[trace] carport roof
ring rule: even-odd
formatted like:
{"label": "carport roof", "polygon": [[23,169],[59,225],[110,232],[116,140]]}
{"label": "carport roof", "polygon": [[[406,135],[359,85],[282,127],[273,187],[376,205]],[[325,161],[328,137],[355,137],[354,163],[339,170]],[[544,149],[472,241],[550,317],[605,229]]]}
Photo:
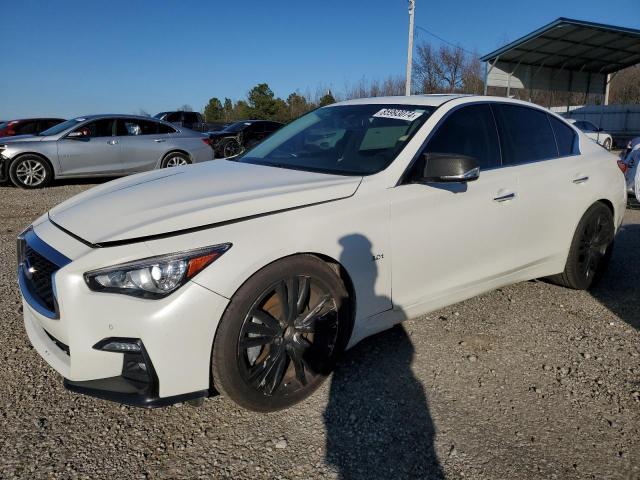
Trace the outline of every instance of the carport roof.
{"label": "carport roof", "polygon": [[550,68],[605,74],[612,73],[640,62],[640,30],[565,18],[559,18],[547,25],[497,50],[482,57],[481,61],[492,63],[497,60],[520,65],[542,66]]}

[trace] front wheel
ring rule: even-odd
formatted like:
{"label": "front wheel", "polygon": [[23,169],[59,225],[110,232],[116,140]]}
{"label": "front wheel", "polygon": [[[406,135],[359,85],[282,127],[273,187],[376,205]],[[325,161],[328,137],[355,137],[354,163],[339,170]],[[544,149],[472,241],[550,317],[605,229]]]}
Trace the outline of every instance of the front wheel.
{"label": "front wheel", "polygon": [[597,282],[606,270],[612,253],[615,229],[612,214],[608,207],[599,202],[590,207],[580,221],[573,237],[564,272],[548,278],[553,282],[566,287],[581,290],[585,290]]}
{"label": "front wheel", "polygon": [[53,178],[53,172],[49,163],[41,157],[36,155],[24,155],[11,162],[9,169],[9,176],[12,183],[19,188],[28,189],[42,188],[50,184]]}
{"label": "front wheel", "polygon": [[286,408],[304,399],[313,393],[331,371],[335,361],[346,345],[350,331],[350,320],[348,296],[343,282],[326,263],[313,256],[301,255],[275,262],[254,275],[235,294],[221,321],[214,342],[212,360],[214,387],[242,407],[256,411],[273,411]]}

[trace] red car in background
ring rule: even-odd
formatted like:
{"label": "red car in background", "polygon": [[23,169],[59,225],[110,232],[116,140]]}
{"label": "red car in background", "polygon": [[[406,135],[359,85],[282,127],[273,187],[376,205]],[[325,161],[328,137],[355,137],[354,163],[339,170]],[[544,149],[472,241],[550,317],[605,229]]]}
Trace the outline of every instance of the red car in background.
{"label": "red car in background", "polygon": [[23,119],[4,121],[0,123],[0,137],[23,135],[35,135],[64,121],[64,119],[56,118],[33,118],[29,119]]}

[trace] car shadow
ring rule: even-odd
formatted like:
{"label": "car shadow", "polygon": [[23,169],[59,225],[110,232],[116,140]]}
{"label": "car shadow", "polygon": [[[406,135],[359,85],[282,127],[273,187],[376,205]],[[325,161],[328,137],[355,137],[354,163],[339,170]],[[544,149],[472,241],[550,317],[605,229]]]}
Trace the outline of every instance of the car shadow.
{"label": "car shadow", "polygon": [[[413,372],[411,366],[415,351],[407,332],[400,324],[393,328],[364,340],[344,355],[334,371],[330,388],[329,401],[324,414],[326,430],[326,462],[336,468],[341,479],[397,479],[406,478],[439,479],[444,478],[434,447],[435,429],[424,388]],[[350,235],[340,240],[343,247],[341,259],[345,257],[363,256],[366,285],[373,291],[377,274],[376,264],[372,259],[371,243],[363,235]]]}
{"label": "car shadow", "polygon": [[615,244],[609,266],[606,272],[600,280],[590,291],[593,297],[624,321],[635,328],[640,330],[640,224],[626,224],[621,226],[615,238]]}

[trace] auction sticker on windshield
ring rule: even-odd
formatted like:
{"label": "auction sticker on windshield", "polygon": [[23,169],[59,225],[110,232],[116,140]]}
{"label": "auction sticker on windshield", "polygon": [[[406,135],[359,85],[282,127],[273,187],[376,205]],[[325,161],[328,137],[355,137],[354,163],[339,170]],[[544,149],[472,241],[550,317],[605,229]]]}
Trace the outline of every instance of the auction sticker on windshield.
{"label": "auction sticker on windshield", "polygon": [[375,118],[385,118],[401,120],[405,120],[411,122],[415,120],[421,116],[424,112],[424,110],[406,110],[400,109],[384,108],[379,111],[372,116]]}

